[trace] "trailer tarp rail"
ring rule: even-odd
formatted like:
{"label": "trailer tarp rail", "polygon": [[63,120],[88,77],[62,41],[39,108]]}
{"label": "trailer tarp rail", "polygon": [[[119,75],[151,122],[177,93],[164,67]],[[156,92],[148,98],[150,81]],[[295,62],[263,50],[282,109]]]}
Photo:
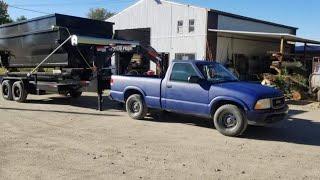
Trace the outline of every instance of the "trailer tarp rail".
{"label": "trailer tarp rail", "polygon": [[140,45],[140,43],[135,41],[116,40],[114,39],[98,38],[86,36],[82,36],[72,35],[71,38],[71,44],[74,46],[76,46],[80,44],[97,45],[105,46],[112,45],[130,45],[134,47]]}

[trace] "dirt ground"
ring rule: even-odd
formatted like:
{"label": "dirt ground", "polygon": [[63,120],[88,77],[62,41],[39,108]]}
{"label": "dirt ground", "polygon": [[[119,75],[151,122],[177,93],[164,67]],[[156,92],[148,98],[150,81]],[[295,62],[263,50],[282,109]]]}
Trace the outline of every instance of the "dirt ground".
{"label": "dirt ground", "polygon": [[152,115],[144,121],[131,120],[119,106],[105,99],[105,111],[99,112],[95,110],[96,100],[93,94],[88,93],[79,99],[67,99],[57,95],[35,96],[29,96],[29,102],[25,104],[5,101],[0,97],[0,179],[144,179],[304,179],[320,179],[320,109],[315,105],[310,103],[291,105],[290,117],[285,121],[270,127],[250,127],[241,138],[231,138],[223,136],[213,129],[210,120],[174,114],[163,116]]}

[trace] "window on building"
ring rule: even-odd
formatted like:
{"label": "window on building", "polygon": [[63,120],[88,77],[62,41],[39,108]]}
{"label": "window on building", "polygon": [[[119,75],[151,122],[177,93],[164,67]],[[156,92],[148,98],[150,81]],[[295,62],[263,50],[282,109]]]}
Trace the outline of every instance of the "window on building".
{"label": "window on building", "polygon": [[195,60],[195,56],[196,58],[195,54],[188,53],[190,54],[186,53],[176,53],[175,55],[175,59],[178,60]]}
{"label": "window on building", "polygon": [[194,19],[190,19],[189,22],[189,33],[192,32],[196,31],[195,30],[195,20]]}
{"label": "window on building", "polygon": [[195,70],[192,66],[191,64],[183,63],[176,63],[173,67],[170,79],[172,81],[184,82],[188,82],[188,78],[191,76],[198,76]]}
{"label": "window on building", "polygon": [[177,33],[183,33],[183,20],[179,20],[177,26]]}

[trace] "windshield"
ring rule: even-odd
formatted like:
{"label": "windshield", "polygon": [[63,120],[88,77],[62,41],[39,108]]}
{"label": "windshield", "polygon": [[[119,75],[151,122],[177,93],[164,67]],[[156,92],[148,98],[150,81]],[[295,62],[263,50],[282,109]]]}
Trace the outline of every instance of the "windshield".
{"label": "windshield", "polygon": [[236,77],[222,65],[218,63],[209,63],[207,64],[199,64],[197,65],[199,69],[203,75],[208,81],[213,82],[223,82],[238,81],[237,77]]}

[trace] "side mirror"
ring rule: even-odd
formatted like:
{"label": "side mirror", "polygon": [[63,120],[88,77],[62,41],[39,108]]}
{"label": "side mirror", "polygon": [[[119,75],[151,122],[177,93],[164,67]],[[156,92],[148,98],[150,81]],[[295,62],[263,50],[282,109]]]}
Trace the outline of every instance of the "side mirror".
{"label": "side mirror", "polygon": [[191,76],[189,77],[188,78],[188,82],[191,83],[199,83],[201,79],[199,78],[201,77],[195,76]]}

